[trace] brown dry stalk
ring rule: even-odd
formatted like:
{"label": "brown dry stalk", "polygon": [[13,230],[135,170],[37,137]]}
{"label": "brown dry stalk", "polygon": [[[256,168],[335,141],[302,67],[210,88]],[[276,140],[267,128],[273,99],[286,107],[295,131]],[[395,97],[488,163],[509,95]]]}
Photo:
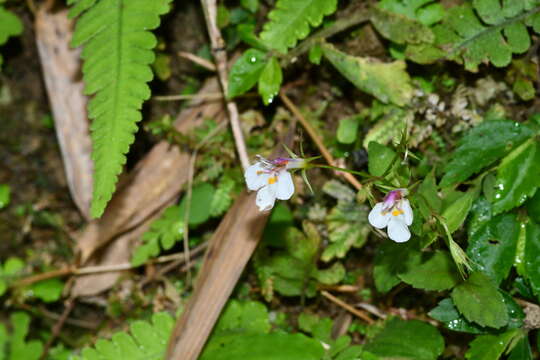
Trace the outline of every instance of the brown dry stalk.
{"label": "brown dry stalk", "polygon": [[[299,121],[302,125],[317,147],[328,164],[332,166],[336,166],[335,161],[333,157],[328,150],[314,128],[311,125],[305,118],[299,110],[287,96],[282,90],[279,95],[282,100],[286,106],[294,115]],[[362,189],[362,185],[352,174],[343,172],[343,177],[353,186],[358,190]]]}
{"label": "brown dry stalk", "polygon": [[[216,0],[201,0],[212,49],[212,53],[215,59],[217,71],[221,86],[222,92],[226,98],[228,88],[228,75],[227,64],[228,64],[225,44],[220,31],[217,25],[217,7]],[[243,133],[240,125],[239,114],[236,104],[230,100],[226,100],[226,106],[228,113],[232,131],[240,161],[244,170],[249,166],[249,159]]]}
{"label": "brown dry stalk", "polygon": [[337,305],[341,307],[355,315],[365,321],[370,325],[374,323],[375,321],[371,319],[368,315],[343,301],[324,290],[320,292],[322,295]]}

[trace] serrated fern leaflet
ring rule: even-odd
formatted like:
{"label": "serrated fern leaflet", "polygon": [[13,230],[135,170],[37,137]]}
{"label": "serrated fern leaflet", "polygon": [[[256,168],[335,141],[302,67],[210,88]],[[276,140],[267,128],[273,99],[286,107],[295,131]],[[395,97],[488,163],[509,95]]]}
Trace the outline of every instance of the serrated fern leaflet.
{"label": "serrated fern leaflet", "polygon": [[160,22],[159,16],[168,11],[171,0],[74,0],[71,16],[82,14],[77,23],[72,43],[76,46],[84,45],[84,49],[81,56],[84,60],[83,71],[86,95],[94,95],[88,106],[89,117],[93,120],[91,128],[93,145],[94,175],[94,186],[91,213],[93,217],[101,216],[114,191],[118,176],[125,161],[125,157],[137,129],[136,122],[141,119],[140,111],[143,101],[150,97],[150,90],[147,84],[153,77],[150,65],[154,60],[153,49],[157,42],[155,37],[149,30],[157,28]]}
{"label": "serrated fern leaflet", "polygon": [[268,16],[270,21],[266,23],[260,36],[265,45],[281,52],[286,53],[288,48],[294,46],[298,40],[307,36],[310,31],[310,25],[315,27],[320,25],[324,16],[332,14],[336,10],[337,0],[279,0],[276,4],[275,9],[270,12]]}

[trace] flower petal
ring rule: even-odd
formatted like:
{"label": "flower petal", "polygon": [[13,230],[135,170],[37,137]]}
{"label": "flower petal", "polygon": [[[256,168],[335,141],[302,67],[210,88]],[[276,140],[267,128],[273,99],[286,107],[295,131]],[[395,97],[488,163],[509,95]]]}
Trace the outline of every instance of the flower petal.
{"label": "flower petal", "polygon": [[411,225],[413,221],[413,211],[410,205],[409,200],[405,199],[404,198],[401,202],[401,209],[403,212],[404,219],[407,226]]}
{"label": "flower petal", "polygon": [[389,238],[394,241],[400,243],[408,241],[410,239],[411,235],[410,231],[405,223],[402,218],[398,217],[392,217],[388,224],[388,230],[387,230]]}
{"label": "flower petal", "polygon": [[383,202],[378,202],[370,212],[368,216],[368,220],[371,225],[377,228],[381,229],[387,226],[391,216],[390,213],[387,213],[383,214],[384,204]]}
{"label": "flower petal", "polygon": [[260,162],[257,162],[247,168],[244,174],[245,179],[247,186],[249,190],[257,190],[266,185],[267,184],[267,180],[270,174],[266,172],[264,168]]}
{"label": "flower petal", "polygon": [[266,211],[271,209],[274,205],[276,196],[273,187],[269,186],[263,186],[258,192],[256,198],[256,203],[259,208],[260,211]]}
{"label": "flower petal", "polygon": [[286,171],[282,171],[277,175],[276,190],[276,197],[281,200],[286,200],[290,199],[294,192],[294,185],[291,174]]}

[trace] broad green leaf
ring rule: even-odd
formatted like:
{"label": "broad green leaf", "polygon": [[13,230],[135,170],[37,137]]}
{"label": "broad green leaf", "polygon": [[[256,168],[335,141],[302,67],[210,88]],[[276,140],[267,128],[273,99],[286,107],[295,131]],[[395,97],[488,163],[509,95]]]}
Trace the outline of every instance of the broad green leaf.
{"label": "broad green leaf", "polygon": [[83,349],[79,357],[74,357],[75,360],[91,360],[104,359],[127,360],[162,360],[166,350],[168,338],[169,338],[174,325],[174,319],[168,314],[163,312],[153,314],[151,322],[143,321],[139,320],[132,323],[128,332],[118,332],[114,334],[110,340],[99,339],[96,343],[94,347],[87,347]]}
{"label": "broad green leaf", "polygon": [[231,193],[235,185],[235,181],[231,177],[225,176],[222,177],[214,194],[212,200],[210,204],[210,214],[212,217],[216,217],[220,216],[225,213],[232,203],[232,198]]}
{"label": "broad green leaf", "polygon": [[521,330],[515,329],[496,335],[481,335],[475,338],[470,344],[470,348],[465,355],[466,359],[473,360],[496,360],[500,358],[505,350],[515,338],[521,335]]}
{"label": "broad green leaf", "polygon": [[345,201],[340,201],[329,213],[326,219],[328,227],[330,244],[325,248],[321,256],[321,260],[327,262],[335,258],[343,258],[351,248],[359,248],[363,246],[367,240],[368,235],[370,230],[368,225],[367,218],[368,210],[366,206],[357,204],[354,200],[354,196]]}
{"label": "broad green leaf", "polygon": [[454,288],[451,295],[454,303],[467,320],[475,322],[482,326],[487,326],[495,328],[500,328],[506,325],[509,319],[502,295],[499,293],[497,288],[487,276],[480,272],[473,272],[468,279]]}
{"label": "broad green leaf", "polygon": [[[475,334],[482,334],[489,333],[493,329],[486,328],[467,320],[463,315],[459,313],[451,298],[447,298],[440,301],[438,305],[428,313],[429,316],[443,323],[445,327],[453,331],[464,332]],[[509,319],[508,325],[503,329],[505,330],[522,328],[525,315],[520,305],[515,302],[511,296],[501,292]]]}
{"label": "broad green leaf", "polygon": [[407,16],[386,10],[379,3],[379,6],[374,6],[370,21],[381,35],[397,44],[405,44],[409,43],[413,44],[424,43],[433,43],[435,36],[429,27]]}
{"label": "broad green leaf", "polygon": [[346,144],[350,144],[354,143],[357,139],[358,135],[358,129],[360,122],[360,117],[357,115],[341,119],[340,119],[336,135],[337,140],[341,143]]}
{"label": "broad green leaf", "polygon": [[451,256],[447,252],[441,251],[437,251],[430,258],[419,265],[412,267],[407,271],[398,275],[399,278],[406,283],[411,285],[416,288],[426,290],[439,291],[449,289],[456,285],[460,281],[460,276],[454,263]]}
{"label": "broad green leaf", "polygon": [[453,303],[451,298],[445,298],[439,302],[437,306],[428,313],[429,316],[443,323],[446,328],[455,331],[476,334],[480,334],[485,333],[484,328],[479,325],[465,319],[458,311]]}
{"label": "broad green leaf", "polygon": [[434,29],[437,45],[442,49],[450,49],[448,57],[464,64],[467,70],[476,72],[480,64],[491,62],[494,66],[501,67],[508,65],[512,59],[513,53],[523,53],[530,47],[531,41],[524,20],[530,15],[535,14],[535,9],[527,13],[530,8],[526,5],[527,1],[505,1],[501,4],[500,0],[476,0],[460,6],[455,6],[449,9],[443,25],[439,25]]}
{"label": "broad green leaf", "polygon": [[324,354],[324,349],[319,341],[298,333],[296,334],[281,333],[259,334],[241,334],[235,333],[234,335],[211,338],[199,360],[229,360],[233,359],[254,360],[320,360]]}
{"label": "broad green leaf", "polygon": [[388,170],[392,163],[396,161],[397,154],[390,148],[373,141],[369,143],[368,148],[368,170],[371,175],[376,176],[383,176]]}
{"label": "broad green leaf", "polygon": [[519,340],[512,350],[508,358],[508,360],[533,360],[533,354],[529,342],[528,338],[525,336]]}
{"label": "broad green leaf", "polygon": [[157,39],[150,31],[158,27],[160,23],[160,16],[168,12],[171,0],[133,0],[129,1],[115,0],[104,0],[96,1],[78,0],[70,16],[75,16],[84,11],[77,20],[72,40],[72,46],[83,46],[81,56],[84,61],[82,68],[83,78],[85,85],[84,94],[92,96],[88,104],[88,116],[92,121],[92,158],[94,166],[94,185],[91,208],[91,216],[95,218],[102,215],[116,187],[116,183],[126,161],[126,154],[134,140],[138,122],[142,119],[141,109],[143,102],[151,97],[151,90],[147,83],[153,79],[151,65],[156,58],[153,49],[157,44]]}
{"label": "broad green leaf", "polygon": [[407,17],[407,18],[416,20],[425,25],[431,25],[439,21],[444,17],[445,9],[438,1],[432,0],[382,0],[376,5],[380,8],[397,14],[401,14]]}
{"label": "broad green leaf", "polygon": [[420,205],[420,209],[422,212],[425,218],[429,218],[431,214],[431,210],[437,213],[440,213],[442,206],[442,201],[438,193],[434,172],[432,172],[427,175],[419,186],[416,197],[417,201]]}
{"label": "broad green leaf", "polygon": [[418,266],[421,262],[421,253],[410,245],[410,243],[402,244],[398,244],[390,241],[386,241],[378,247],[374,262],[374,268],[373,273],[376,287],[379,292],[387,292],[396,285],[401,282],[398,275],[406,272]]}
{"label": "broad green leaf", "polygon": [[336,11],[337,0],[278,0],[274,8],[268,15],[269,21],[263,26],[263,30],[260,35],[261,40],[270,48],[275,49],[282,53],[286,53],[289,48],[296,45],[297,41],[306,37],[310,31],[310,27],[316,27],[320,25],[324,16],[332,14]]}
{"label": "broad green leaf", "polygon": [[403,106],[409,103],[411,99],[413,91],[411,84],[411,80],[405,69],[407,65],[402,61],[395,61],[391,63],[382,63],[372,59],[352,56],[340,51],[328,44],[324,44],[322,47],[324,55],[342,75],[350,81],[359,89],[367,93],[372,95],[384,103],[393,103],[399,106]]}
{"label": "broad green leaf", "polygon": [[467,250],[467,254],[472,261],[472,264],[475,269],[481,271],[487,275],[497,284],[506,278],[513,264],[516,253],[516,246],[520,231],[519,224],[514,214],[503,214],[493,218],[482,226],[469,237],[469,242]]}
{"label": "broad green leaf", "polygon": [[444,209],[442,215],[445,219],[450,233],[455,232],[462,225],[466,218],[472,205],[474,198],[476,195],[476,191],[470,189],[468,192],[461,194]]}
{"label": "broad green leaf", "polygon": [[540,295],[540,226],[532,221],[530,221],[526,226],[526,236],[524,260],[524,267],[526,275],[530,282],[533,290],[536,295]]}
{"label": "broad green leaf", "polygon": [[498,168],[497,179],[495,185],[496,190],[492,200],[494,213],[497,214],[509,210],[522,204],[535,193],[538,186],[540,186],[540,145],[537,140],[533,138],[523,144],[514,150],[502,160]]}
{"label": "broad green leaf", "polygon": [[64,284],[61,280],[57,278],[52,278],[54,279],[49,279],[38,282],[32,285],[29,289],[32,293],[32,295],[42,300],[47,303],[55,302],[61,298],[62,292],[64,288]]}
{"label": "broad green leaf", "polygon": [[[5,44],[10,37],[20,35],[23,29],[23,25],[20,19],[16,15],[11,12],[6,10],[1,4],[0,6],[0,45]],[[2,65],[3,61],[1,54],[0,57],[0,66]]]}
{"label": "broad green leaf", "polygon": [[23,269],[25,265],[23,261],[18,258],[14,257],[10,257],[5,261],[3,265],[0,262],[0,296],[2,296],[6,291],[10,282],[11,281],[15,280],[15,275]]}
{"label": "broad green leaf", "polygon": [[10,315],[10,320],[13,327],[10,344],[9,343],[10,351],[8,352],[10,355],[9,360],[18,360],[22,359],[29,360],[36,360],[40,358],[43,349],[43,345],[39,340],[26,341],[26,337],[28,333],[31,320],[28,314],[21,312],[15,312]]}
{"label": "broad green leaf", "polygon": [[255,301],[250,301],[242,302],[235,300],[230,300],[227,304],[215,327],[215,332],[221,332],[240,329],[247,332],[265,334],[269,332],[271,327],[269,320],[269,315],[267,309],[262,303]]}
{"label": "broad green leaf", "polygon": [[472,175],[493,163],[507,154],[526,140],[533,135],[533,131],[526,125],[504,120],[498,121],[487,121],[482,123],[468,132],[460,141],[457,148],[452,155],[450,162],[444,167],[445,174],[440,184],[441,187],[446,187],[468,179]]}
{"label": "broad green leaf", "polygon": [[258,7],[259,3],[259,0],[241,0],[240,3],[244,8],[252,12],[253,13],[257,12]]}
{"label": "broad green leaf", "polygon": [[10,189],[9,185],[5,184],[0,184],[0,209],[1,209],[9,205],[10,201]]}
{"label": "broad green leaf", "polygon": [[[206,222],[210,217],[212,208],[209,205],[211,204],[214,196],[215,189],[210,183],[202,183],[202,184],[195,186],[192,190],[190,211],[189,214],[189,225],[195,226]],[[185,195],[179,205],[179,211],[181,215],[181,221],[183,218],[187,202],[187,196]]]}
{"label": "broad green leaf", "polygon": [[301,330],[310,334],[316,339],[326,343],[329,343],[332,339],[332,335],[333,321],[329,318],[326,317],[321,319],[320,317],[316,315],[303,312],[298,318],[298,325]]}
{"label": "broad green leaf", "polygon": [[328,285],[338,284],[344,278],[345,274],[345,268],[341,263],[337,262],[330,267],[326,269],[322,270],[315,270],[314,276],[320,283]]}
{"label": "broad green leaf", "polygon": [[386,323],[384,328],[369,342],[364,346],[365,350],[382,358],[392,359],[429,360],[435,360],[441,355],[444,349],[444,340],[436,328],[429,324],[416,320],[406,321],[395,318]]}
{"label": "broad green leaf", "polygon": [[259,78],[258,83],[258,91],[265,105],[269,105],[273,101],[274,97],[278,94],[282,81],[282,71],[279,63],[276,57],[274,55],[267,63],[264,68]]}
{"label": "broad green leaf", "polygon": [[540,223],[540,193],[538,190],[533,197],[527,201],[526,206],[527,212],[530,218],[536,222],[536,223]]}
{"label": "broad green leaf", "polygon": [[233,65],[229,74],[228,85],[228,92],[227,96],[231,98],[245,93],[253,87],[257,82],[267,63],[266,54],[262,51],[254,49],[250,49],[245,52],[242,55]]}

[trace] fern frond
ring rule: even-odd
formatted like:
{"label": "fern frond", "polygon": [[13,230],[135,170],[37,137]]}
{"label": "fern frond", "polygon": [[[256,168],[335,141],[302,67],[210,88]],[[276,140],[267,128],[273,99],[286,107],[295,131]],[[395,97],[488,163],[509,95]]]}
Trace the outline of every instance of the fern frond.
{"label": "fern frond", "polygon": [[[446,51],[448,58],[463,63],[466,69],[472,71],[477,71],[479,65],[483,63],[491,63],[498,67],[506,66],[511,62],[513,54],[525,53],[531,45],[531,41],[527,26],[531,24],[537,33],[540,29],[539,25],[540,0],[517,0],[513,1],[487,0],[473,0],[472,5],[468,3],[451,8],[442,24],[436,25],[433,29],[436,36],[435,46]],[[406,52],[415,60],[415,53],[427,52],[427,48],[413,46]],[[422,63],[430,62],[436,59],[428,59],[428,61],[418,61]],[[434,52],[436,58],[438,53]]]}
{"label": "fern frond", "polygon": [[286,53],[288,48],[294,46],[298,40],[305,38],[310,33],[310,26],[315,27],[320,25],[324,16],[330,15],[336,11],[337,0],[278,0],[275,8],[268,15],[270,21],[265,24],[260,35],[261,39],[267,47]]}
{"label": "fern frond", "polygon": [[144,100],[150,98],[150,90],[147,84],[153,77],[150,65],[154,59],[153,49],[157,42],[155,37],[149,30],[157,28],[160,22],[160,16],[168,11],[170,0],[77,0],[72,10],[72,15],[82,14],[77,22],[72,44],[76,46],[84,45],[82,56],[84,60],[83,71],[86,95],[94,95],[88,106],[88,113],[93,122],[91,128],[92,132],[94,169],[94,186],[91,213],[93,217],[101,216],[114,191],[118,176],[126,159],[125,155],[134,139],[134,134],[137,129],[136,123],[141,119],[140,109]]}
{"label": "fern frond", "polygon": [[107,340],[101,339],[96,342],[95,347],[83,349],[81,356],[75,359],[80,360],[93,360],[97,359],[104,360],[159,360],[163,359],[167,344],[168,339],[174,324],[173,318],[168,314],[163,312],[152,315],[152,323],[144,321],[136,321],[130,325],[130,333],[120,332],[113,335],[111,340]]}

